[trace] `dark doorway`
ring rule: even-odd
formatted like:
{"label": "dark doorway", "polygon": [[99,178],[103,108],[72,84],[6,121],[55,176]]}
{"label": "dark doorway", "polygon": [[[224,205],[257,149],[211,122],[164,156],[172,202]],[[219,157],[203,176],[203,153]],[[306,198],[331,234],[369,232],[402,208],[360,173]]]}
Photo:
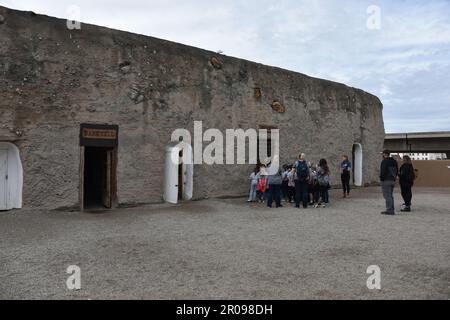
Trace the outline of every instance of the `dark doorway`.
{"label": "dark doorway", "polygon": [[264,139],[259,138],[258,143],[257,153],[258,165],[261,165],[266,159],[261,159],[261,151],[265,151],[268,158],[271,159],[272,157],[272,141],[270,138]]}
{"label": "dark doorway", "polygon": [[183,151],[180,151],[179,156],[181,160],[179,165],[178,168],[178,201],[182,201],[183,200],[184,186],[184,180],[183,178],[184,174],[184,170],[183,168],[184,166],[182,161],[183,157]]}
{"label": "dark doorway", "polygon": [[84,197],[83,195],[85,209],[112,208],[115,191],[115,148],[97,147],[85,147],[84,156]]}
{"label": "dark doorway", "polygon": [[265,156],[266,156],[270,159],[272,159],[273,154],[272,145],[272,130],[278,130],[278,128],[274,126],[262,125],[260,125],[259,128],[261,130],[267,130],[267,136],[263,136],[260,132],[258,139],[257,153],[258,165],[261,165],[266,159],[262,159],[260,153],[265,151]]}

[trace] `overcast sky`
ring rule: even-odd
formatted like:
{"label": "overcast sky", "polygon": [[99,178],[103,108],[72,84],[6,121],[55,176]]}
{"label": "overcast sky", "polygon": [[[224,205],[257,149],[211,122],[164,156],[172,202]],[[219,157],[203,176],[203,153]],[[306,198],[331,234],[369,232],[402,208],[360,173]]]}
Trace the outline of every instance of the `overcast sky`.
{"label": "overcast sky", "polygon": [[[385,107],[384,113],[387,132],[406,132],[450,130],[450,0],[425,1],[383,0],[377,1],[355,0],[280,0],[276,1],[256,0],[245,1],[187,0],[46,0],[0,0],[0,4],[12,8],[40,13],[63,18],[69,17],[68,6],[75,5],[81,9],[81,21],[161,38],[215,51],[221,50],[225,54],[296,71],[312,76],[336,81],[365,90],[380,97]],[[368,28],[367,21],[377,22],[376,12],[368,9],[373,4],[381,10],[380,29]]]}

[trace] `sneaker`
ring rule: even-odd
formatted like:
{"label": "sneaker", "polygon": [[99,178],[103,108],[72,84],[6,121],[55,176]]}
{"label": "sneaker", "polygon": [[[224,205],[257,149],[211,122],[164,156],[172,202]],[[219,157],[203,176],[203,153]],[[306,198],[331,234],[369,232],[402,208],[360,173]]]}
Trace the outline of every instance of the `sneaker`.
{"label": "sneaker", "polygon": [[411,212],[411,208],[410,207],[406,207],[406,205],[402,210],[401,208],[401,212]]}
{"label": "sneaker", "polygon": [[380,214],[385,215],[391,215],[392,216],[396,214],[394,213],[392,213],[385,211]]}

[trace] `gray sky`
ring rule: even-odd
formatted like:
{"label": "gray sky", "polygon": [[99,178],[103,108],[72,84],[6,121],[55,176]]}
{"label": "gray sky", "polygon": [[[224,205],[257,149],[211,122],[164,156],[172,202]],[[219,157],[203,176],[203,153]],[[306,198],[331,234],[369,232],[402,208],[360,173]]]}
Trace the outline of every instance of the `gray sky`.
{"label": "gray sky", "polygon": [[[70,0],[45,1],[33,0],[0,0],[0,4],[12,8],[64,18],[70,17],[69,5],[76,5],[81,11],[81,21],[161,38],[215,51],[221,50],[225,54],[296,71],[317,77],[336,81],[368,91],[380,97],[385,107],[384,113],[387,132],[406,132],[450,130],[450,0],[413,1],[319,0],[240,1],[192,0],[125,0]],[[379,29],[368,28],[367,20],[380,22]],[[374,4],[381,10],[379,21],[374,11],[367,9]]]}

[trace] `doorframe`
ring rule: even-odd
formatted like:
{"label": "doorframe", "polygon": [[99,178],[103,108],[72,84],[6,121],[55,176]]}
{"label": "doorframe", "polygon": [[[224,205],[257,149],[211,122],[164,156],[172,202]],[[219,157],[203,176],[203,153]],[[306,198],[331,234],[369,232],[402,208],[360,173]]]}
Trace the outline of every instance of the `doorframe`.
{"label": "doorframe", "polygon": [[[166,203],[177,204],[183,201],[191,201],[193,197],[194,179],[194,159],[192,146],[188,144],[182,147],[179,142],[172,142],[166,147],[165,152],[164,177],[164,189],[163,198]],[[182,161],[179,156],[182,149],[185,153]],[[174,196],[173,190],[174,186],[177,188],[176,201]],[[173,179],[175,171],[177,174],[177,180]],[[182,167],[181,177],[180,175],[180,164]],[[186,163],[184,159],[191,159]],[[180,177],[182,181],[182,185],[180,187]],[[180,191],[182,191],[182,196],[180,200]],[[176,163],[176,166],[173,164]]]}
{"label": "doorframe", "polygon": [[[4,190],[4,195],[0,194],[0,197],[2,197],[4,202],[5,207],[4,211],[5,210],[8,210],[9,204],[9,197],[10,193],[9,188],[9,170],[8,166],[9,154],[9,148],[5,147],[3,149],[0,145],[0,155],[4,150],[5,152],[5,176],[4,177],[0,176],[0,182],[1,184],[3,180],[4,182],[4,187],[3,192]],[[0,209],[0,210],[4,210],[3,209]]]}
{"label": "doorframe", "polygon": [[79,188],[79,193],[80,211],[84,213],[85,208],[84,201],[84,182],[85,154],[85,148],[84,146],[80,146],[80,163],[79,172],[80,176],[79,179],[80,183]]}
{"label": "doorframe", "polygon": [[0,147],[7,150],[7,163],[8,167],[7,169],[8,179],[6,185],[7,189],[7,193],[6,210],[21,209],[23,205],[23,169],[22,162],[19,149],[17,145],[9,141],[0,141]]}
{"label": "doorframe", "polygon": [[358,187],[362,187],[364,182],[363,179],[363,148],[361,143],[354,143],[353,146],[352,154],[353,168],[353,181],[354,185]]}
{"label": "doorframe", "polygon": [[117,184],[118,151],[119,141],[119,125],[97,124],[90,124],[82,123],[80,126],[80,146],[79,187],[79,206],[82,213],[85,209],[85,192],[84,188],[85,178],[85,165],[86,147],[90,147],[107,148],[112,150],[111,167],[110,198],[111,196],[111,209],[118,207],[118,198],[117,193],[118,189]]}
{"label": "doorframe", "polygon": [[[117,193],[118,189],[117,178],[118,151],[117,146],[112,148],[108,148],[112,151],[111,172],[110,190],[111,204],[111,209],[117,208],[118,204],[118,198]],[[85,163],[85,146],[80,146],[80,165],[79,170],[80,174],[79,179],[80,183],[79,188],[79,201],[80,211],[83,212],[85,211],[84,193],[84,189]]]}

